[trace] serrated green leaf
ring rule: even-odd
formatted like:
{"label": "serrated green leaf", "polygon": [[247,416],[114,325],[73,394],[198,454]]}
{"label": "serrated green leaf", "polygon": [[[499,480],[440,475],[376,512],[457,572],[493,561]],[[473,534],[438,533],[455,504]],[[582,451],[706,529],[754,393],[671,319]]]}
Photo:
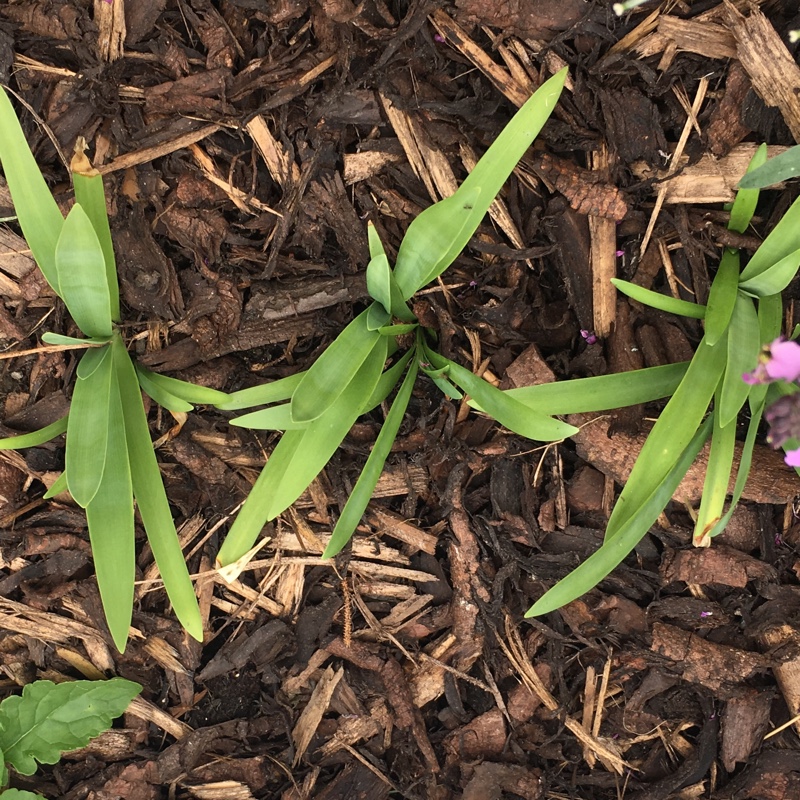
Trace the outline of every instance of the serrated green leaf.
{"label": "serrated green leaf", "polygon": [[59,294],[64,301],[73,319],[83,333],[91,337],[106,338],[111,336],[112,328],[110,297],[102,248],[90,220],[80,205],[75,204],[65,219],[56,247],[55,258],[59,280]]}
{"label": "serrated green leaf", "polygon": [[726,248],[723,253],[718,269],[710,289],[705,324],[705,340],[709,346],[714,346],[722,338],[729,326],[736,302],[738,287],[740,259],[738,250]]}
{"label": "serrated green leaf", "polygon": [[464,182],[453,195],[426,209],[411,223],[401,244],[395,264],[394,275],[405,301],[423,286],[433,280],[449,266],[469,241],[505,182],[518,162],[550,116],[560,96],[567,74],[565,67],[544,83],[513,117],[476,165]]}
{"label": "serrated green leaf", "polygon": [[[733,205],[730,212],[729,229],[742,233],[746,231],[751,221],[757,205],[760,193],[757,187],[742,187],[740,181],[740,188],[736,195]],[[766,144],[761,144],[757,149],[748,166],[746,174],[751,174],[759,169],[765,162],[767,158],[767,149]]]}
{"label": "serrated green leaf", "polygon": [[719,425],[724,428],[734,421],[745,402],[751,387],[742,379],[742,375],[755,369],[761,346],[760,330],[757,312],[751,298],[739,293],[737,296],[727,338],[727,361],[719,399]]}
{"label": "serrated green leaf", "polygon": [[116,335],[112,341],[112,352],[122,403],[133,491],[151,548],[168,596],[178,619],[189,634],[198,641],[203,641],[203,626],[194,590],[182,552],[151,440],[135,369],[121,338]]}
{"label": "serrated green leaf", "polygon": [[59,294],[59,281],[55,258],[56,246],[64,223],[64,219],[46,184],[30,150],[13,108],[4,90],[0,87],[0,159],[19,223],[26,240],[43,275],[55,292]]}
{"label": "serrated green leaf", "polygon": [[[120,321],[120,312],[119,289],[114,251],[106,206],[103,178],[97,171],[93,169],[84,155],[74,156],[71,163],[72,176],[76,201],[85,212],[92,225],[103,253],[112,320]],[[89,169],[82,174],[76,171],[76,166],[81,158]]]}
{"label": "serrated green leaf", "polygon": [[124,418],[116,370],[113,370],[109,407],[109,430],[105,466],[102,479],[95,496],[86,508],[86,513],[93,559],[102,603],[111,636],[120,654],[125,651],[133,609],[135,570],[135,538],[133,492]]}
{"label": "serrated green leaf", "polygon": [[114,718],[124,713],[131,701],[142,690],[140,685],[121,678],[113,678],[107,681],[80,681],[57,684],[44,680],[36,681],[25,686],[22,695],[9,697],[0,703],[0,746],[7,761],[22,775],[32,775],[36,770],[36,762],[47,764],[57,763],[63,752],[86,746],[90,740],[109,728]]}
{"label": "serrated green leaf", "polygon": [[42,795],[24,790],[14,789],[13,788],[0,791],[0,800],[47,800]]}
{"label": "serrated green leaf", "polygon": [[[507,394],[522,403],[548,415],[560,415],[609,410],[647,402],[671,396],[680,384],[690,362],[679,363],[602,376],[575,379],[506,390]],[[471,400],[470,405],[480,406]]]}
{"label": "serrated green leaf", "polygon": [[0,450],[16,450],[31,447],[39,446],[66,432],[68,425],[68,414],[55,422],[37,431],[6,438],[0,439]]}
{"label": "serrated green leaf", "polygon": [[649,434],[609,519],[606,532],[606,540],[613,538],[654,494],[657,486],[661,485],[692,440],[706,412],[724,370],[727,356],[726,341],[724,337],[719,343],[712,347],[701,341],[683,379]]}
{"label": "serrated green leaf", "polygon": [[800,249],[797,249],[753,277],[739,282],[739,289],[753,295],[760,296],[766,296],[780,293],[786,288],[795,276],[800,265]]}
{"label": "serrated green leaf", "polygon": [[536,411],[520,403],[507,393],[501,391],[468,370],[428,349],[426,355],[429,361],[437,367],[447,366],[449,378],[465,392],[477,401],[485,412],[509,430],[536,441],[557,441],[573,435],[579,431],[576,427]]}
{"label": "serrated green leaf", "polygon": [[282,401],[290,399],[293,393],[307,372],[303,371],[290,376],[263,384],[230,393],[225,401],[213,404],[220,410],[238,410]]}
{"label": "serrated green leaf", "polygon": [[706,306],[686,301],[653,291],[624,280],[612,278],[611,283],[621,292],[636,301],[648,306],[674,314],[699,319],[703,319],[706,313]]}
{"label": "serrated green leaf", "polygon": [[740,189],[759,189],[774,185],[800,175],[800,145],[796,145],[770,159],[761,166],[745,175],[739,182]]}
{"label": "serrated green leaf", "polygon": [[606,539],[602,546],[567,576],[546,592],[525,614],[526,618],[543,615],[559,608],[574,600],[593,588],[612,572],[634,548],[655,522],[679,485],[710,433],[712,421],[709,416],[701,425],[679,456],[655,485],[643,502],[639,504],[620,527],[615,536]]}
{"label": "serrated green leaf", "polygon": [[341,395],[350,384],[369,355],[375,351],[376,343],[381,337],[379,333],[368,330],[367,323],[369,308],[356,317],[325,350],[306,373],[292,394],[291,403],[291,413],[293,421],[297,423],[310,422],[320,417]]}
{"label": "serrated green leaf", "polygon": [[[9,779],[9,773],[5,763],[6,760],[1,749],[0,752],[0,787],[4,787],[8,785]],[[2,797],[2,790],[0,790],[0,797]]]}
{"label": "serrated green leaf", "polygon": [[418,370],[418,362],[413,360],[409,369],[382,426],[372,450],[362,471],[342,511],[323,554],[322,559],[330,558],[338,554],[351,538],[363,515],[379,480],[385,463],[403,420],[412,393]]}
{"label": "serrated green leaf", "polygon": [[86,376],[77,378],[71,402],[67,431],[65,462],[69,491],[76,503],[84,508],[93,500],[103,476],[109,430],[109,414],[112,364],[110,347],[97,350],[88,350],[83,358],[92,361],[92,368]]}
{"label": "serrated green leaf", "polygon": [[287,430],[270,457],[239,512],[219,552],[217,559],[222,566],[235,562],[252,547],[266,522],[276,517],[297,500],[328,462],[362,411],[366,399],[371,397],[378,383],[386,359],[388,339],[379,336],[372,351],[363,362],[357,374],[326,412],[301,430]]}

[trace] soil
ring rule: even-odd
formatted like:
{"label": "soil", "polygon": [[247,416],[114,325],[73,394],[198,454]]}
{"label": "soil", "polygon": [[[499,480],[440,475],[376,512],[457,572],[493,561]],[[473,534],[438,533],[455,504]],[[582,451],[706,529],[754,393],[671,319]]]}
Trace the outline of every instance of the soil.
{"label": "soil", "polygon": [[[67,501],[41,499],[63,467],[63,441],[0,457],[0,657],[4,697],[31,680],[122,675],[144,685],[143,697],[98,741],[14,785],[64,800],[187,798],[354,798],[664,800],[675,798],[800,798],[800,530],[792,505],[800,482],[766,446],[759,445],[754,482],[728,530],[707,550],[692,550],[689,502],[675,502],[622,566],[585,597],[539,620],[522,620],[531,603],[598,546],[611,505],[657,406],[623,411],[584,429],[578,440],[544,447],[511,434],[420,380],[375,498],[345,559],[322,563],[319,536],[329,532],[378,432],[383,411],[362,418],[308,494],[264,532],[270,539],[238,579],[229,584],[213,568],[220,541],[277,438],[226,425],[231,415],[204,408],[177,422],[154,408],[149,416],[162,470],[207,625],[202,646],[184,635],[171,613],[141,532],[137,597],[130,644],[123,656],[115,651],[104,626],[82,511]],[[571,80],[553,117],[505,187],[502,203],[441,281],[418,295],[417,310],[439,330],[444,353],[504,388],[685,360],[700,340],[700,327],[616,297],[607,280],[614,275],[703,303],[725,243],[751,253],[798,193],[792,184],[763,194],[752,229],[734,241],[726,230],[725,203],[758,142],[779,150],[800,140],[797,51],[787,35],[800,21],[795,2],[653,2],[618,18],[602,0],[541,0],[537,3],[418,0],[28,0],[0,3],[0,76],[36,115],[21,114],[36,159],[65,208],[72,200],[64,161],[80,135],[104,175],[120,271],[126,335],[144,365],[229,392],[305,369],[366,302],[367,221],[373,221],[393,255],[411,219],[451,189],[540,82],[566,63]],[[74,373],[76,352],[41,349],[41,331],[76,332],[11,225],[0,229],[0,339],[4,433],[39,427],[64,414]],[[794,284],[786,293],[786,331],[797,322]],[[0,217],[12,216],[9,194],[0,182]]]}

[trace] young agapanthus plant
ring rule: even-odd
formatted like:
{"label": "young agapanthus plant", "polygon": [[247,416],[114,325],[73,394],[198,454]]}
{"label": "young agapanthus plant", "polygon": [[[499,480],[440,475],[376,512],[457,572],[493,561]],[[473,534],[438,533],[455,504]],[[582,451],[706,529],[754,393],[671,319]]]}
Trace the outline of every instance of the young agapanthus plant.
{"label": "young agapanthus plant", "polygon": [[55,293],[62,299],[85,340],[46,332],[42,339],[51,344],[82,345],[87,348],[78,365],[69,415],[39,431],[1,440],[0,449],[17,449],[39,445],[66,432],[65,470],[45,496],[50,497],[67,490],[85,511],[102,603],[112,638],[120,652],[125,648],[132,614],[135,570],[134,499],[176,616],[193,637],[202,641],[202,623],[193,587],[186,567],[152,445],[140,388],[169,411],[182,412],[192,409],[191,403],[216,404],[228,397],[224,393],[153,373],[133,363],[116,324],[120,318],[119,290],[102,180],[79,149],[70,163],[76,201],[64,219],[37,166],[7,95],[0,89],[0,159],[21,229],[40,269]]}
{"label": "young agapanthus plant", "polygon": [[[515,115],[454,194],[426,209],[407,228],[393,270],[374,227],[369,226],[370,261],[367,268],[367,288],[374,302],[347,326],[308,371],[265,385],[233,393],[220,409],[233,410],[271,404],[268,408],[233,419],[233,425],[285,431],[230,530],[217,558],[222,566],[237,561],[252,547],[265,523],[279,515],[294,502],[328,462],[358,417],[379,406],[401,382],[368,460],[338,520],[323,557],[335,556],[351,538],[368,504],[399,429],[419,371],[426,375],[449,397],[459,399],[465,392],[489,415],[513,432],[538,441],[556,441],[576,433],[576,428],[552,417],[549,410],[535,410],[438,353],[434,333],[421,327],[406,303],[416,292],[442,274],[465,247],[513,169],[549,117],[561,93],[567,72],[566,68],[547,80]],[[624,385],[632,404],[662,397],[672,391],[682,369],[670,367],[629,378],[614,376],[594,388],[615,394]],[[413,345],[401,355],[401,345],[412,334]],[[388,357],[395,362],[385,370]]]}
{"label": "young agapanthus plant", "polygon": [[[704,547],[725,528],[741,495],[749,472],[757,431],[767,400],[767,384],[742,381],[742,375],[755,367],[762,344],[775,340],[780,328],[782,312],[781,294],[800,267],[800,200],[795,201],[740,274],[738,250],[726,249],[711,287],[707,306],[676,300],[616,279],[616,288],[640,302],[667,311],[704,320],[705,333],[689,365],[674,365],[686,371],[651,431],[611,514],[602,547],[540,598],[526,614],[536,616],[557,609],[593,588],[627,556],[655,522],[709,436],[711,445],[702,498],[694,529],[694,544]],[[586,381],[567,381],[553,386],[531,387],[506,392],[525,405],[540,412],[598,411],[620,406],[619,399],[606,402],[590,396],[581,403],[580,392]],[[745,232],[758,201],[758,189],[740,190],[730,212],[729,229]],[[737,416],[747,402],[750,418],[729,507],[724,509],[734,465]],[[749,168],[754,170],[766,160],[766,147],[760,147]],[[623,387],[620,397],[628,401]]]}
{"label": "young agapanthus plant", "polygon": [[0,800],[45,800],[42,795],[24,790],[6,788],[10,779],[9,766],[21,775],[30,776],[36,772],[37,764],[54,764],[59,761],[63,752],[84,747],[93,739],[110,727],[114,719],[124,713],[133,699],[140,693],[142,688],[139,684],[120,678],[97,681],[76,681],[56,684],[48,680],[38,680],[25,686],[21,695],[11,696],[0,702]]}

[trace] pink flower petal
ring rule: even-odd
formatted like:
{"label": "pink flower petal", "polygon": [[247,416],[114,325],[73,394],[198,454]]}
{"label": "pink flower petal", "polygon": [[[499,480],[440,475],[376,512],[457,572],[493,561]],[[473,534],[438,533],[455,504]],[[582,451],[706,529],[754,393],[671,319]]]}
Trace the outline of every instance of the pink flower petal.
{"label": "pink flower petal", "polygon": [[795,449],[787,451],[784,458],[785,462],[788,466],[796,467],[800,467],[800,448]]}
{"label": "pink flower petal", "polygon": [[800,375],[800,343],[778,339],[770,345],[770,358],[765,367],[767,373],[772,380],[782,379],[788,381],[795,381]]}

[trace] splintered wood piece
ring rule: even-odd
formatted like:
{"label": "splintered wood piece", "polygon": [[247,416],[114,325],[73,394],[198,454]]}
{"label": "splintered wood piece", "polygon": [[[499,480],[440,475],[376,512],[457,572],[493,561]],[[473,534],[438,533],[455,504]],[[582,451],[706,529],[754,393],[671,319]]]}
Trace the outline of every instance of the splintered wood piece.
{"label": "splintered wood piece", "polygon": [[[569,415],[568,420],[582,429],[573,437],[580,457],[605,474],[611,477],[619,484],[625,484],[646,439],[646,433],[633,436],[621,431],[609,437],[610,417],[599,417],[591,421],[590,415]],[[743,494],[744,499],[761,503],[782,504],[792,501],[800,492],[800,481],[792,469],[786,466],[781,455],[763,446],[755,446],[752,466]],[[674,494],[673,499],[683,502],[697,503],[701,497],[710,446],[706,444]],[[737,443],[729,492],[732,491],[734,479],[741,455],[741,443]]]}
{"label": "splintered wood piece", "polygon": [[[368,179],[378,174],[387,166],[402,161],[402,157],[400,153],[387,148],[366,150],[356,153],[344,153],[343,158],[343,181],[348,186]],[[391,142],[397,142],[393,138]]]}
{"label": "splintered wood piece", "polygon": [[428,18],[441,36],[445,38],[450,45],[460,52],[480,70],[496,88],[516,106],[521,107],[531,95],[524,86],[520,86],[514,79],[508,70],[495,63],[483,50],[478,44],[471,39],[465,30],[441,10],[437,10]]}
{"label": "splintered wood piece", "polygon": [[273,179],[285,190],[287,187],[298,183],[300,179],[300,168],[290,158],[283,145],[276,140],[270,131],[265,120],[262,115],[257,115],[246,124],[246,129],[256,145]]}
{"label": "splintered wood piece", "polygon": [[293,765],[297,766],[305,753],[318,726],[328,709],[334,690],[344,674],[344,667],[335,670],[329,666],[323,673],[300,716],[292,732],[292,738],[295,748]]}
{"label": "splintered wood piece", "polygon": [[188,725],[176,719],[164,710],[138,695],[131,702],[126,710],[127,713],[157,726],[178,740],[191,733],[193,729]]}
{"label": "splintered wood piece", "polygon": [[628,206],[623,194],[616,186],[603,181],[597,173],[591,170],[585,170],[566,160],[557,158],[546,153],[534,155],[532,163],[535,171],[551,186],[566,197],[573,209],[582,215],[592,215],[618,222],[624,219],[628,211]]}
{"label": "splintered wood piece", "polygon": [[737,54],[735,38],[729,30],[721,24],[708,21],[707,12],[690,21],[669,15],[662,15],[658,21],[657,31],[643,39],[632,48],[640,58],[650,57],[664,51],[670,43],[674,43],[678,51],[695,53],[711,59],[727,59],[736,58]]}
{"label": "splintered wood piece", "polygon": [[[614,220],[602,215],[590,214],[589,219],[590,249],[592,276],[594,332],[601,338],[605,338],[611,333],[616,317],[616,291],[610,280],[616,276],[616,225]],[[603,175],[607,174],[612,164],[607,148],[604,144],[593,154],[592,161],[593,172]]]}
{"label": "splintered wood piece", "polygon": [[213,161],[199,145],[193,144],[188,148],[207,180],[224,191],[239,210],[246,214],[255,214],[259,212],[267,212],[281,217],[281,214],[254,197],[249,197],[246,193],[234,186],[228,181],[221,177]]}
{"label": "splintered wood piece", "polygon": [[800,734],[800,631],[790,623],[777,623],[767,626],[758,634],[759,645],[769,653],[773,672],[793,719],[794,729]]}
{"label": "splintered wood piece", "polygon": [[[531,662],[520,637],[518,627],[512,620],[510,614],[505,615],[505,640],[497,631],[495,639],[522,681],[541,701],[550,712],[562,711],[557,700],[547,688]],[[590,750],[605,763],[609,763],[615,772],[622,774],[629,765],[623,760],[612,742],[600,739],[585,729],[578,720],[568,714],[562,717],[564,726],[571,731],[582,745]]]}
{"label": "splintered wood piece", "polygon": [[[661,185],[664,189],[664,202],[670,204],[702,204],[731,202],[735,197],[735,186],[744,174],[758,146],[753,143],[744,143],[734,146],[727,155],[719,159],[707,153],[703,155],[697,163],[682,168],[678,174],[665,180]],[[658,176],[650,173],[649,168],[642,164],[635,164],[632,169],[637,178],[644,179]],[[782,146],[768,146],[768,157],[772,158],[789,148]]]}
{"label": "splintered wood piece", "polygon": [[751,6],[749,16],[745,17],[729,3],[725,3],[726,23],[735,37],[738,58],[751,80],[753,86],[767,105],[778,108],[796,141],[800,142],[800,98],[796,91],[800,83],[800,69],[775,29],[760,9]]}
{"label": "splintered wood piece", "polygon": [[747,687],[741,687],[735,696],[727,701],[722,717],[722,730],[720,756],[723,765],[728,772],[732,772],[740,762],[747,762],[760,746],[763,737],[769,727],[770,713],[774,693],[769,690],[761,691]]}
{"label": "splintered wood piece", "polygon": [[36,263],[25,240],[4,227],[0,227],[0,295],[12,299],[22,299],[23,291],[16,279],[20,279],[36,268]]}
{"label": "splintered wood piece", "polygon": [[389,121],[398,137],[414,172],[424,184],[431,198],[434,202],[453,194],[459,186],[447,159],[433,143],[421,123],[409,113],[399,109],[381,92],[380,98]]}
{"label": "splintered wood piece", "polygon": [[[314,533],[314,542],[300,540],[295,532],[285,530],[278,533],[270,542],[268,549],[274,549],[284,553],[313,553],[320,556],[330,539],[330,534]],[[351,553],[354,558],[376,560],[406,566],[410,565],[410,557],[403,554],[395,548],[382,545],[377,549],[371,541],[358,536],[352,539]]]}
{"label": "splintered wood piece", "polygon": [[145,147],[139,150],[121,155],[109,163],[98,167],[98,171],[103,175],[153,161],[196,143],[212,135],[222,129],[222,125],[210,124],[196,129],[174,135],[172,138],[152,146]]}
{"label": "splintered wood piece", "polygon": [[379,536],[388,536],[404,543],[408,547],[407,552],[412,555],[419,551],[434,554],[438,541],[438,537],[424,531],[415,525],[392,512],[375,505],[368,508],[367,515],[367,520]]}
{"label": "splintered wood piece", "polygon": [[94,22],[97,27],[97,39],[96,46],[97,54],[101,61],[109,63],[118,60],[123,54],[126,33],[125,14],[125,0],[120,0],[110,3],[106,0],[94,0]]}
{"label": "splintered wood piece", "polygon": [[695,585],[719,584],[743,589],[752,580],[777,582],[778,573],[774,567],[745,553],[723,545],[716,545],[712,548],[705,548],[675,551],[668,548],[665,552],[660,571],[665,584],[679,581]]}
{"label": "splintered wood piece", "polygon": [[679,628],[661,623],[655,623],[653,627],[653,638],[651,649],[674,662],[674,669],[678,671],[684,680],[704,686],[722,697],[729,696],[732,687],[738,687],[742,682],[767,669],[767,661],[763,656],[733,647],[714,643]]}

